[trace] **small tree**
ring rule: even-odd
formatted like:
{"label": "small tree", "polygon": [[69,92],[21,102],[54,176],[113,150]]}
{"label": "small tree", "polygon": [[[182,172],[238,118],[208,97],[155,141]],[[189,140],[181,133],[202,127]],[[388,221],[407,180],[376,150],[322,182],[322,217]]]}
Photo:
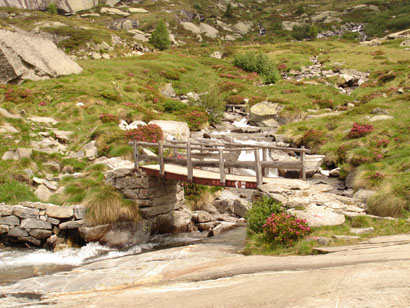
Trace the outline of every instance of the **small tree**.
{"label": "small tree", "polygon": [[232,18],[233,16],[233,11],[231,3],[228,3],[226,10],[224,14],[224,16],[228,18]]}
{"label": "small tree", "polygon": [[161,20],[152,34],[149,40],[150,43],[155,47],[161,50],[164,50],[169,48],[171,44],[171,42],[169,38],[169,33],[164,21],[162,20]]}

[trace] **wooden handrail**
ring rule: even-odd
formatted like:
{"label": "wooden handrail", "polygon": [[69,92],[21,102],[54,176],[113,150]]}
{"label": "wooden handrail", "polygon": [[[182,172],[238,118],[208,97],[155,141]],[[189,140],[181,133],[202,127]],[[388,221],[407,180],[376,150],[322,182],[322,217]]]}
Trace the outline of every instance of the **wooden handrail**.
{"label": "wooden handrail", "polygon": [[[304,148],[286,148],[262,144],[249,145],[230,142],[220,143],[210,142],[206,138],[206,142],[201,142],[189,141],[185,142],[179,141],[171,141],[165,144],[163,141],[156,143],[131,141],[129,144],[133,146],[135,163],[134,164],[136,171],[140,166],[140,160],[146,161],[150,161],[159,163],[159,177],[165,177],[165,164],[168,163],[185,166],[187,169],[187,178],[188,182],[193,182],[193,167],[214,167],[219,168],[220,176],[220,184],[225,187],[226,177],[225,169],[228,168],[228,174],[234,168],[238,168],[253,169],[256,173],[256,182],[259,187],[263,182],[263,177],[267,177],[267,168],[299,169],[301,178],[306,180],[306,174],[305,155],[311,151]],[[271,150],[280,150],[286,152],[295,152],[300,153],[300,160],[276,161],[268,161]],[[255,159],[252,161],[238,161],[234,153],[242,151],[253,151]],[[158,149],[158,156],[147,155],[139,153],[139,147],[149,147]],[[164,149],[172,149],[173,157],[166,157]],[[178,153],[178,150],[183,150],[183,153]],[[259,154],[262,149],[262,158]]]}

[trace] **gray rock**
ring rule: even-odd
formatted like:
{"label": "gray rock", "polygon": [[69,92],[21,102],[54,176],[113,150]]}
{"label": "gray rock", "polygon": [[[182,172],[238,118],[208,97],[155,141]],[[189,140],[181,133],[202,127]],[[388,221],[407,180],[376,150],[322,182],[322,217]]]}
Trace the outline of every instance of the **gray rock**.
{"label": "gray rock", "polygon": [[26,229],[45,229],[50,230],[52,229],[52,225],[48,222],[36,219],[30,218],[26,219],[23,219],[21,222],[20,227]]}
{"label": "gray rock", "polygon": [[15,228],[11,228],[8,233],[7,236],[12,237],[24,237],[28,236],[28,232],[18,227],[13,227]]}
{"label": "gray rock", "polygon": [[233,229],[238,227],[238,225],[234,222],[221,222],[221,223],[211,230],[209,232],[207,236],[209,237],[216,236],[222,233]]}
{"label": "gray rock", "polygon": [[27,242],[39,247],[40,245],[41,247],[41,242],[40,240],[35,238],[31,236],[19,236],[18,239],[20,241]]}
{"label": "gray rock", "polygon": [[148,123],[151,124],[155,124],[159,126],[160,126],[164,133],[166,139],[175,139],[181,141],[187,141],[190,137],[190,131],[188,126],[186,122],[173,121],[159,120],[154,120]]}
{"label": "gray rock", "polygon": [[18,160],[24,158],[30,158],[32,154],[32,149],[24,148],[19,148],[13,151],[14,150],[6,151],[2,157],[2,160]]}
{"label": "gray rock", "polygon": [[85,221],[83,220],[77,220],[75,221],[68,221],[60,224],[59,227],[62,230],[73,229],[77,229],[81,227],[85,224]]}
{"label": "gray rock", "polygon": [[47,162],[49,163],[44,163],[43,166],[48,167],[51,171],[59,173],[61,171],[61,167],[58,163],[54,162]]}
{"label": "gray rock", "polygon": [[[79,11],[88,10],[98,5],[98,0],[55,0],[56,8],[66,13],[75,13]],[[8,1],[0,0],[0,7],[13,7],[23,9],[34,10],[47,8],[50,2],[46,0],[27,1],[9,0]]]}
{"label": "gray rock", "polygon": [[8,123],[6,123],[0,126],[0,133],[17,133],[20,131],[18,130],[13,126]]}
{"label": "gray rock", "polygon": [[199,223],[204,223],[212,221],[213,219],[212,215],[207,212],[203,211],[198,211],[194,214],[196,214],[196,221]]}
{"label": "gray rock", "polygon": [[46,213],[49,217],[61,219],[64,219],[73,217],[74,214],[73,207],[65,206],[61,206],[51,205],[47,208]]}
{"label": "gray rock", "polygon": [[83,148],[85,155],[88,159],[93,160],[97,157],[98,157],[98,150],[96,146],[96,142],[95,140],[86,144]]}
{"label": "gray rock", "polygon": [[201,31],[199,27],[193,23],[189,22],[181,22],[182,27],[186,30],[194,33],[195,34],[199,34]]}
{"label": "gray rock", "polygon": [[340,175],[340,168],[337,168],[333,169],[329,172],[329,176],[334,177],[339,177]]}
{"label": "gray rock", "polygon": [[81,67],[73,61],[62,51],[58,49],[54,43],[42,37],[22,30],[18,30],[14,32],[6,30],[0,29],[0,49],[1,53],[0,60],[2,71],[0,75],[0,83],[6,83],[11,81],[16,82],[23,80],[38,80],[56,77],[63,75],[76,74],[82,71]]}
{"label": "gray rock", "polygon": [[47,201],[51,196],[53,194],[46,186],[42,184],[36,189],[35,194],[38,199],[43,201]]}
{"label": "gray rock", "polygon": [[248,211],[250,209],[251,205],[247,200],[239,198],[240,199],[236,199],[233,204],[233,213],[239,217],[244,217]]}
{"label": "gray rock", "polygon": [[265,101],[260,103],[256,104],[251,107],[249,117],[250,115],[250,121],[260,126],[278,126],[275,123],[279,116],[279,112],[284,108],[276,103]]}
{"label": "gray rock", "polygon": [[9,226],[7,225],[0,225],[0,235],[8,233],[9,230]]}
{"label": "gray rock", "polygon": [[92,227],[84,226],[79,228],[79,232],[81,237],[82,238],[87,242],[96,242],[100,240],[104,235],[106,233],[110,230],[111,226],[112,225],[107,224],[105,225],[100,225]]}
{"label": "gray rock", "polygon": [[85,218],[86,208],[83,206],[77,205],[73,207],[74,211],[74,218],[78,220],[81,220]]}
{"label": "gray rock", "polygon": [[107,8],[103,7],[102,9],[101,7],[100,13],[105,13],[111,15],[117,15],[126,17],[130,15],[128,12],[121,11],[120,9],[112,8]]}
{"label": "gray rock", "polygon": [[337,212],[331,208],[323,206],[318,206],[315,204],[311,204],[304,209],[306,210],[289,210],[290,213],[301,219],[305,219],[310,227],[316,227],[327,226],[340,225],[345,222],[345,216],[342,214]]}
{"label": "gray rock", "polygon": [[372,233],[374,232],[374,228],[373,227],[369,227],[367,228],[351,228],[350,231],[351,233],[360,235],[361,234],[367,234]]}
{"label": "gray rock", "polygon": [[13,211],[13,215],[14,215],[21,218],[37,218],[37,217],[39,214],[39,209],[34,208],[30,208],[21,206],[14,206]]}
{"label": "gray rock", "polygon": [[201,33],[204,33],[204,35],[210,38],[217,38],[219,33],[219,31],[213,27],[205,23],[200,23],[199,28]]}
{"label": "gray rock", "polygon": [[0,216],[7,216],[12,215],[12,212],[13,210],[11,206],[3,204],[0,204]]}
{"label": "gray rock", "polygon": [[345,241],[356,240],[360,239],[360,236],[355,236],[339,235],[334,235],[331,237],[337,240],[343,240]]}
{"label": "gray rock", "polygon": [[52,224],[53,225],[59,225],[60,221],[60,220],[55,218],[49,217],[48,217],[46,221]]}
{"label": "gray rock", "polygon": [[212,221],[210,222],[202,223],[198,223],[196,226],[198,227],[199,231],[208,231],[214,228],[221,223],[217,221]]}
{"label": "gray rock", "polygon": [[160,233],[173,233],[188,232],[191,222],[192,215],[189,211],[184,209],[179,211],[173,211],[169,213],[165,214],[159,215],[153,218],[152,229],[150,231]]}
{"label": "gray rock", "polygon": [[176,96],[175,90],[173,88],[171,83],[167,83],[169,84],[165,84],[160,90],[161,94],[166,97],[171,98],[175,98]]}
{"label": "gray rock", "polygon": [[137,222],[121,222],[113,224],[109,229],[98,241],[102,244],[107,246],[113,248],[121,249],[139,244],[146,242],[149,238],[150,234],[150,229],[149,224],[146,220],[142,220]]}
{"label": "gray rock", "polygon": [[0,224],[5,225],[11,226],[15,226],[19,225],[20,221],[16,216],[3,216],[5,217],[0,217]]}
{"label": "gray rock", "polygon": [[389,115],[376,115],[378,116],[374,116],[368,121],[372,122],[379,121],[391,120],[395,118],[394,117]]}
{"label": "gray rock", "polygon": [[0,115],[4,117],[4,118],[17,119],[21,119],[21,116],[20,115],[16,115],[9,113],[6,109],[2,108],[0,108]]}
{"label": "gray rock", "polygon": [[52,233],[53,232],[49,230],[39,229],[33,229],[31,230],[30,230],[29,234],[33,237],[41,240],[46,239],[50,237]]}
{"label": "gray rock", "polygon": [[355,194],[354,192],[354,198],[359,200],[363,202],[363,203],[367,203],[368,199],[376,194],[376,191],[363,189],[359,189]]}

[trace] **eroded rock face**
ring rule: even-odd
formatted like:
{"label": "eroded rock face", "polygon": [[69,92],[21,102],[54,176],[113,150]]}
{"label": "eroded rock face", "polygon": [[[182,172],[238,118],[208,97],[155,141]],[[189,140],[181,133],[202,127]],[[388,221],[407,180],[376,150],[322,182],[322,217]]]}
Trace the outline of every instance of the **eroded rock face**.
{"label": "eroded rock face", "polygon": [[23,80],[40,80],[47,79],[64,75],[77,74],[82,72],[81,67],[67,56],[64,52],[58,49],[54,43],[40,36],[21,30],[11,31],[0,29],[0,83],[7,83],[9,82],[18,83]]}
{"label": "eroded rock face", "polygon": [[99,1],[97,0],[57,0],[53,1],[41,0],[0,0],[0,7],[12,7],[16,8],[34,10],[47,8],[50,3],[55,3],[58,10],[62,11],[66,13],[76,13],[76,12],[90,9],[98,5]]}
{"label": "eroded rock face", "polygon": [[188,126],[186,122],[173,121],[159,120],[155,120],[148,123],[151,124],[155,124],[159,126],[160,126],[164,133],[166,139],[173,139],[181,141],[186,141],[189,139],[190,135],[190,131]]}

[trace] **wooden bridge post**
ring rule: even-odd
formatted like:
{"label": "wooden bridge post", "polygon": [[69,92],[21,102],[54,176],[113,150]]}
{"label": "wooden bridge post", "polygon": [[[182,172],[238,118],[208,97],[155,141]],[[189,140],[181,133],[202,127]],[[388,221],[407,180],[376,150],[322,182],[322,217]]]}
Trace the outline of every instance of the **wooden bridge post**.
{"label": "wooden bridge post", "polygon": [[165,173],[164,166],[164,160],[163,145],[164,145],[162,140],[158,142],[158,151],[159,163],[160,167],[159,172],[160,177],[164,177]]}
{"label": "wooden bridge post", "polygon": [[[268,149],[266,148],[262,148],[263,153],[262,162],[268,161],[268,154],[267,156]],[[262,176],[266,177],[267,175],[267,170],[266,168],[262,168]]]}
{"label": "wooden bridge post", "polygon": [[255,164],[256,178],[257,186],[261,185],[263,183],[262,170],[259,154],[259,150],[257,147],[254,151],[255,159]]}
{"label": "wooden bridge post", "polygon": [[187,143],[187,177],[189,182],[192,182],[193,180],[193,167],[192,162],[191,147],[191,143],[189,140]]}
{"label": "wooden bridge post", "polygon": [[305,148],[303,145],[302,148],[303,151],[301,152],[300,159],[302,163],[301,175],[303,180],[306,180],[306,174],[305,157]]}
{"label": "wooden bridge post", "polygon": [[219,161],[220,175],[220,179],[221,185],[225,186],[226,179],[224,163],[223,150],[223,148],[219,148]]}
{"label": "wooden bridge post", "polygon": [[139,153],[137,143],[137,141],[134,141],[133,147],[134,161],[134,169],[137,170],[139,169]]}

